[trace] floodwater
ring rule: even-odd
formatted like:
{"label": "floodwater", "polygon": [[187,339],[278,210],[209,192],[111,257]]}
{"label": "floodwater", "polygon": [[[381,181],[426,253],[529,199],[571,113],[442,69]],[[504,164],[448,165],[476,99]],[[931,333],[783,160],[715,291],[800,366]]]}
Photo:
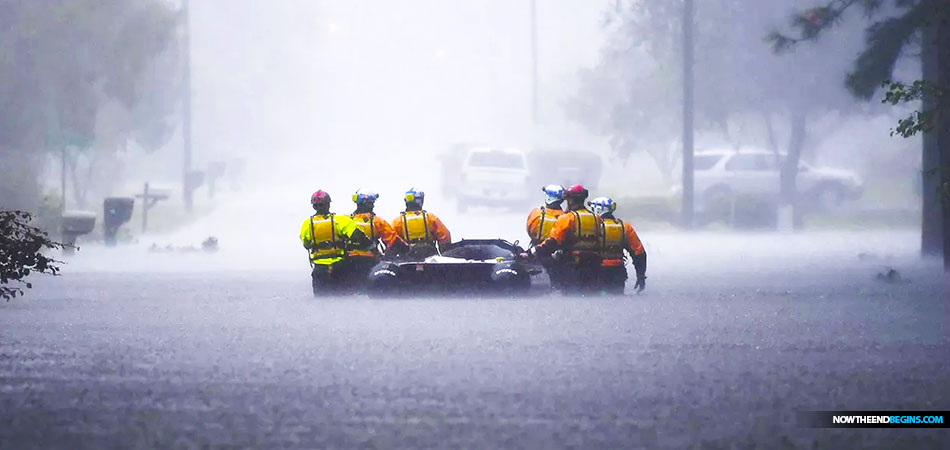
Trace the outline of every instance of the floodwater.
{"label": "floodwater", "polygon": [[[864,232],[847,234],[643,234],[650,256],[648,287],[643,295],[569,297],[368,299],[364,297],[312,298],[304,255],[281,263],[253,262],[225,241],[219,254],[149,254],[142,245],[116,249],[89,247],[71,261],[63,277],[40,279],[27,298],[0,304],[0,448],[363,448],[398,447],[667,448],[736,446],[938,448],[948,445],[944,430],[840,430],[799,428],[797,410],[950,410],[947,281],[937,266],[915,260],[915,233]],[[894,283],[874,279],[890,266],[902,277]]]}

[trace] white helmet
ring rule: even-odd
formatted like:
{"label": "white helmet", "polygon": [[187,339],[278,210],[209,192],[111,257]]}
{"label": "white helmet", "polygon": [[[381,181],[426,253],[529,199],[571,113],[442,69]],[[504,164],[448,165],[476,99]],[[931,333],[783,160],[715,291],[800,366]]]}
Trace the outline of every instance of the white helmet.
{"label": "white helmet", "polygon": [[617,205],[610,197],[598,197],[591,200],[587,203],[588,208],[595,214],[600,217],[602,217],[615,211]]}
{"label": "white helmet", "polygon": [[551,204],[563,201],[564,188],[560,185],[553,184],[542,187],[542,190],[545,195],[545,204]]}
{"label": "white helmet", "polygon": [[352,199],[357,205],[361,205],[367,203],[374,204],[378,198],[379,194],[373,191],[368,190],[364,189],[359,189],[353,194]]}
{"label": "white helmet", "polygon": [[412,204],[418,205],[421,208],[424,202],[425,194],[424,192],[413,187],[405,192],[404,198],[407,205]]}

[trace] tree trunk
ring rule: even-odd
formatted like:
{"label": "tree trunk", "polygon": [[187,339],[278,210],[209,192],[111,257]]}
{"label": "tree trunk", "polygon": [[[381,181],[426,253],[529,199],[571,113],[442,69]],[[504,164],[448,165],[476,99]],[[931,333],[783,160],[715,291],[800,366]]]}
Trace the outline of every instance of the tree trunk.
{"label": "tree trunk", "polygon": [[[941,202],[938,190],[939,170],[941,156],[940,145],[941,135],[939,117],[936,127],[929,132],[922,133],[922,137],[921,208],[922,212],[921,231],[921,257],[940,257],[943,247]],[[939,25],[923,26],[923,37],[921,45],[921,58],[923,79],[935,85],[940,86],[939,35]],[[923,100],[922,110],[927,111],[937,110],[937,100],[928,94]]]}
{"label": "tree trunk", "polygon": [[[948,187],[950,183],[950,97],[950,54],[950,12],[945,6],[934,22],[937,36],[936,42],[938,63],[937,84],[943,92],[939,99],[937,106],[936,122],[933,131],[935,133],[940,154],[939,161],[940,165],[939,172],[940,176],[938,180],[941,184],[939,204],[942,211],[942,221],[941,226],[943,258],[944,267],[945,271],[950,272],[950,191]],[[945,1],[945,5],[950,7],[950,1]]]}
{"label": "tree trunk", "polygon": [[781,186],[779,202],[780,206],[792,206],[794,213],[794,224],[797,229],[800,225],[800,212],[798,206],[798,197],[796,180],[799,167],[799,163],[806,137],[806,115],[801,109],[791,110],[790,125],[791,132],[786,157],[782,165],[780,179]]}
{"label": "tree trunk", "polygon": [[770,148],[778,157],[779,149],[777,139],[775,132],[771,115],[770,111],[763,111],[762,114],[765,124]]}

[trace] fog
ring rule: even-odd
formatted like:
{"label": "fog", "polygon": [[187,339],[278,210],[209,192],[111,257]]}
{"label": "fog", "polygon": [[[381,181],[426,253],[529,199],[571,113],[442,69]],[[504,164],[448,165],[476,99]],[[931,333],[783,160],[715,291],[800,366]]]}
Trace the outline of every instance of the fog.
{"label": "fog", "polygon": [[[578,68],[595,63],[603,36],[601,24],[606,2],[545,4],[538,10],[540,118],[556,132],[543,136],[532,128],[529,5],[472,2],[466,5],[427,0],[404,5],[387,2],[278,2],[272,5],[241,0],[225,11],[212,2],[192,2],[193,160],[197,169],[212,161],[246,160],[247,171],[238,190],[219,189],[214,200],[207,199],[207,188],[196,191],[197,215],[188,226],[142,236],[132,230],[138,246],[195,244],[208,235],[218,236],[223,248],[254,246],[247,263],[257,268],[261,255],[275,255],[272,264],[283,265],[290,248],[299,254],[298,225],[309,214],[308,195],[318,188],[332,193],[334,212],[351,212],[350,194],[360,187],[381,192],[376,212],[390,220],[402,209],[402,192],[413,186],[427,191],[426,208],[442,215],[457,237],[500,237],[524,241],[521,215],[488,208],[469,217],[455,218],[455,201],[440,197],[439,155],[451,144],[471,141],[529,150],[536,140],[603,147],[603,137],[557,129],[567,122],[561,103],[573,93]],[[146,156],[132,150],[121,156],[126,165],[123,187],[113,190],[113,196],[140,192],[142,181],[174,191],[171,199],[150,210],[153,224],[166,211],[180,208],[181,135],[176,135],[162,150]],[[486,223],[497,236],[478,231]],[[487,217],[504,213],[504,224]]]}
{"label": "fog", "polygon": [[[217,160],[229,167],[211,199],[206,185],[195,191],[196,212],[184,215],[181,202],[182,135],[179,128],[161,149],[147,155],[133,143],[116,156],[119,168],[113,184],[93,196],[139,194],[145,181],[172,194],[150,211],[151,231],[140,233],[141,200],[130,223],[122,227],[123,245],[116,249],[100,248],[95,234],[80,239],[84,249],[68,263],[77,270],[84,267],[148,267],[181,256],[148,254],[148,246],[194,246],[210,235],[221,242],[220,256],[191,255],[170,267],[201,270],[212,259],[228,260],[227,267],[305,267],[297,235],[298,224],[311,212],[306,198],[317,188],[331,192],[334,212],[351,212],[350,194],[360,187],[381,192],[376,212],[390,220],[402,209],[402,193],[411,186],[427,191],[426,208],[441,215],[456,239],[497,237],[524,242],[523,219],[531,205],[515,208],[476,207],[461,215],[454,199],[442,191],[441,155],[454,143],[477,143],[528,150],[553,147],[593,151],[605,163],[596,196],[660,199],[676,212],[678,197],[669,197],[679,180],[678,166],[667,176],[652,155],[657,148],[670,153],[675,162],[681,145],[677,134],[649,134],[630,151],[609,129],[590,125],[597,112],[584,109],[583,104],[615,102],[625,91],[612,92],[600,79],[617,75],[610,68],[615,57],[628,62],[634,78],[662,64],[643,47],[619,56],[615,47],[623,30],[612,2],[544,1],[537,6],[538,117],[533,121],[531,89],[531,2],[420,2],[236,1],[223,8],[218,3],[197,1],[191,3],[193,167],[202,171]],[[822,110],[809,118],[809,136],[802,160],[853,171],[868,181],[865,198],[842,205],[843,236],[862,226],[863,211],[893,212],[902,218],[865,231],[876,236],[900,235],[896,247],[906,256],[914,253],[919,197],[915,194],[919,141],[890,137],[889,131],[906,110],[889,110],[848,100],[859,114]],[[755,112],[733,114],[719,125],[710,118],[697,123],[697,151],[714,148],[764,148],[789,141],[790,131],[778,109],[770,132]],[[722,224],[709,224],[701,238],[679,238],[675,217],[656,223],[653,214],[620,207],[661,259],[682,256],[686,241],[715,242],[723,254],[745,244]],[[794,239],[807,248],[828,250],[843,239],[819,213],[816,226]],[[674,130],[679,126],[678,94],[673,88],[667,97],[650,97],[662,123]],[[762,34],[784,27],[793,8],[763,8],[756,20]],[[860,43],[859,34],[844,40],[819,43],[823,51],[840,53],[841,76]],[[47,166],[46,188],[58,189],[59,167],[54,157]],[[762,48],[749,49],[766,64],[785,64],[762,43]],[[880,251],[876,246],[848,246],[849,255]],[[762,258],[782,251],[759,239]],[[782,100],[780,79],[773,88],[776,102]],[[913,74],[913,64],[903,62],[898,68]],[[660,71],[677,78],[677,67]],[[652,106],[634,96],[641,110]],[[84,206],[95,211],[95,200]]]}

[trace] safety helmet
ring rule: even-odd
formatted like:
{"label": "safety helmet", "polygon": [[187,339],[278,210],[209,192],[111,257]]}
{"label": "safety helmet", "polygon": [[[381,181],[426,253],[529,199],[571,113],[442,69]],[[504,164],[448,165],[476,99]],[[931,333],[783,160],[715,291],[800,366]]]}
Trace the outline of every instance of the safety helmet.
{"label": "safety helmet", "polygon": [[580,184],[574,184],[564,190],[563,198],[567,199],[584,200],[589,196],[589,191]]}
{"label": "safety helmet", "polygon": [[373,205],[380,195],[378,193],[368,190],[360,189],[353,194],[352,198],[353,202],[359,206],[368,203]]}
{"label": "safety helmet", "polygon": [[545,204],[551,204],[559,202],[564,199],[564,190],[563,186],[555,184],[551,184],[541,188],[545,195]]}
{"label": "safety helmet", "polygon": [[329,205],[331,201],[330,195],[326,192],[322,190],[318,190],[312,194],[311,199],[311,205]]}
{"label": "safety helmet", "polygon": [[598,197],[587,202],[587,207],[596,215],[601,217],[613,213],[616,209],[617,205],[610,197]]}
{"label": "safety helmet", "polygon": [[425,194],[422,190],[418,190],[413,187],[406,191],[405,196],[405,202],[408,204],[412,203],[417,205],[421,207],[424,202]]}

